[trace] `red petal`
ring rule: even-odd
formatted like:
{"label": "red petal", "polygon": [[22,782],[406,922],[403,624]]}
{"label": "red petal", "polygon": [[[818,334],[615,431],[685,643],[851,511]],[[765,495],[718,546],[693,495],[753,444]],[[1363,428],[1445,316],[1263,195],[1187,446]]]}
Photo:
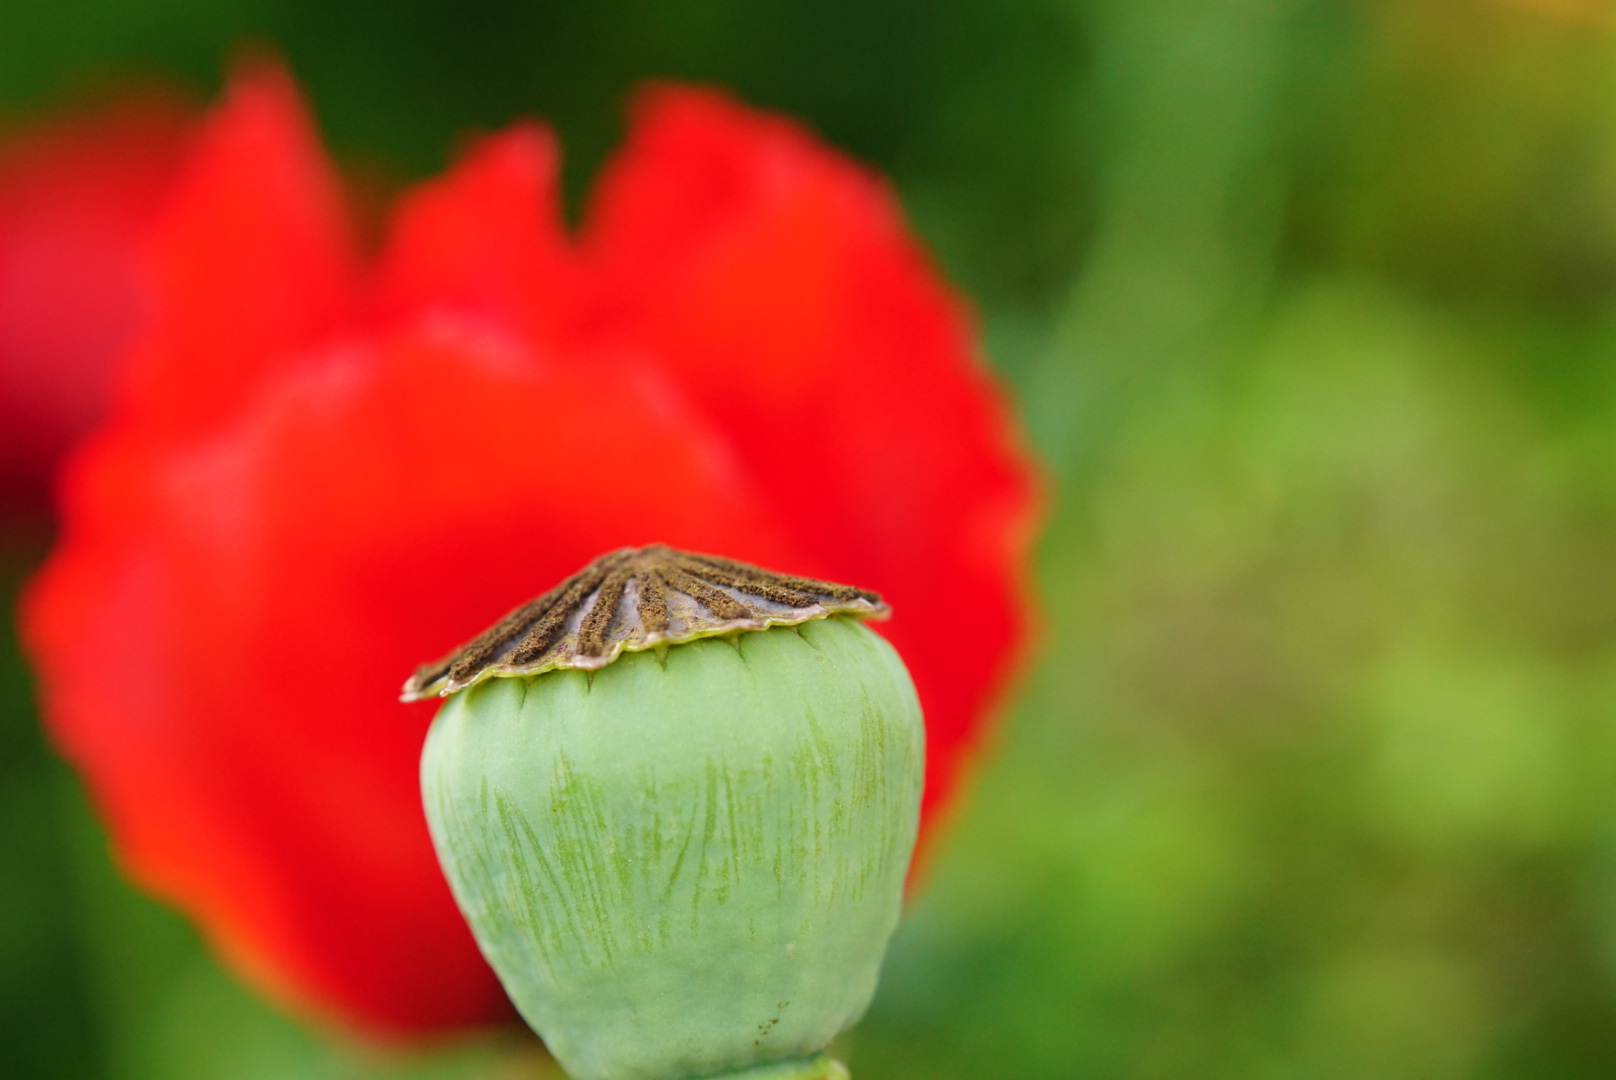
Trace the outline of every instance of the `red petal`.
{"label": "red petal", "polygon": [[536,126],[521,126],[481,142],[446,178],[421,186],[404,201],[393,226],[392,241],[384,260],[377,306],[383,319],[413,319],[441,311],[482,317],[502,326],[520,330],[536,341],[555,341],[557,326],[573,300],[566,240],[561,227],[558,184],[559,156],[552,135]]}
{"label": "red petal", "polygon": [[296,351],[341,329],[351,306],[352,253],[336,182],[291,79],[278,67],[260,62],[236,77],[224,103],[209,120],[195,155],[187,165],[159,231],[153,269],[159,288],[151,332],[145,336],[131,366],[130,390],[148,419],[171,437],[185,437],[229,421],[266,374],[296,355]]}
{"label": "red petal", "polygon": [[620,370],[607,384],[538,362],[514,341],[437,334],[308,365],[265,384],[236,423],[205,444],[159,450],[133,436],[108,439],[91,450],[67,495],[76,531],[41,576],[26,617],[55,737],[89,777],[130,866],[143,881],[197,916],[220,944],[272,988],[377,1030],[410,1030],[502,1019],[508,1008],[453,906],[432,855],[420,810],[416,763],[430,708],[410,716],[395,703],[402,674],[485,627],[519,598],[538,593],[603,549],[661,539],[698,548],[762,550],[789,566],[799,554],[767,525],[729,459],[655,379]]}
{"label": "red petal", "polygon": [[420,818],[415,766],[425,723],[392,703],[400,677],[608,548],[657,540],[881,588],[896,604],[891,634],[915,672],[929,714],[931,809],[943,798],[1024,633],[1020,584],[1033,484],[995,391],[975,362],[963,316],[910,244],[882,187],[793,128],[700,93],[665,92],[650,102],[628,150],[612,171],[583,256],[568,257],[554,220],[554,155],[531,131],[500,136],[402,210],[382,283],[367,291],[379,329],[350,315],[349,256],[328,172],[285,77],[262,69],[244,79],[213,123],[165,227],[155,324],[139,345],[131,391],[67,482],[63,541],[28,600],[25,623],[53,733],[87,775],[133,872],[192,912],[229,953],[278,993],[378,1030],[422,1030],[502,1018],[508,1008],[448,899]]}
{"label": "red petal", "polygon": [[642,99],[627,148],[608,170],[587,234],[586,252],[608,280],[597,328],[603,335],[648,346],[711,422],[739,449],[768,506],[810,552],[802,571],[879,589],[895,608],[887,631],[915,675],[929,724],[927,809],[932,815],[947,800],[961,761],[977,742],[994,696],[1017,658],[1026,630],[1023,575],[1033,519],[1034,479],[998,391],[980,365],[962,305],[946,291],[911,241],[884,186],[795,127],[698,90],[658,89]]}
{"label": "red petal", "polygon": [[95,114],[59,120],[19,135],[0,148],[0,432],[0,507],[43,503],[56,460],[104,411],[110,369],[146,314],[149,298],[140,270],[140,251],[193,129],[189,113],[176,99],[150,89],[126,91],[123,102]]}

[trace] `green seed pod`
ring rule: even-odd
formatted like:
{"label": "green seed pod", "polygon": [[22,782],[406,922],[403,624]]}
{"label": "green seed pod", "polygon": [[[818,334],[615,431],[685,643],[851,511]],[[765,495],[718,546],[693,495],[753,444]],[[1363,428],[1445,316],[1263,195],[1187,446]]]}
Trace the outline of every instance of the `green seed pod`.
{"label": "green seed pod", "polygon": [[479,944],[517,1006],[574,1080],[674,1080],[721,1075],[739,1080],[817,1080],[846,1074],[821,1051],[866,1010],[899,908],[916,832],[923,771],[923,726],[914,688],[894,649],[857,620],[887,610],[874,594],[655,546],[607,555],[405,685],[406,699],[451,694],[435,720],[421,761],[424,802],[438,857]]}

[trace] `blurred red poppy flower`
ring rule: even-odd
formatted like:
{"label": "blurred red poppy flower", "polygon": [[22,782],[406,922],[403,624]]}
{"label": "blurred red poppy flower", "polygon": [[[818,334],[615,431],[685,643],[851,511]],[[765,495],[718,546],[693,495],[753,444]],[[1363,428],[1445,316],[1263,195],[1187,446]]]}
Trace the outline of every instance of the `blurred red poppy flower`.
{"label": "blurred red poppy flower", "polygon": [[140,266],[140,251],[195,129],[191,113],[172,96],[154,89],[131,90],[116,104],[0,135],[0,513],[44,506],[57,462],[69,445],[102,418],[112,366],[132,337],[151,299]]}
{"label": "blurred red poppy flower", "polygon": [[613,546],[660,541],[882,590],[898,614],[884,629],[913,668],[930,725],[927,819],[945,803],[1025,636],[1022,581],[1032,518],[1032,478],[1000,395],[979,364],[967,320],[907,234],[885,186],[790,123],[701,90],[659,86],[638,98],[627,145],[607,167],[582,230],[568,236],[557,205],[557,147],[544,129],[521,125],[475,144],[453,170],[404,198],[377,259],[356,255],[333,176],[286,75],[262,65],[238,77],[180,178],[153,247],[155,314],[134,348],[112,415],[65,478],[63,538],[25,604],[25,629],[54,737],[87,777],[131,873],[193,914],[237,966],[284,999],[378,1033],[422,1032],[501,1019],[509,1008],[453,906],[430,849],[417,794],[417,757],[431,709],[395,703],[401,677]]}

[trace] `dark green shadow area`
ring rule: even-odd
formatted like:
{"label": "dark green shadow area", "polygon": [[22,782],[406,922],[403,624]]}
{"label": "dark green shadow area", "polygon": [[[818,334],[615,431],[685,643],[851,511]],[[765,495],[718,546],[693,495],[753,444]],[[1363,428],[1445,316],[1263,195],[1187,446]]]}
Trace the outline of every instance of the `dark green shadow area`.
{"label": "dark green shadow area", "polygon": [[[102,1075],[103,1061],[87,945],[81,935],[71,832],[54,812],[64,771],[44,745],[31,705],[29,683],[9,617],[0,628],[0,914],[0,1074],[49,1079]],[[19,539],[0,548],[0,602],[9,613],[23,571],[40,549],[35,541]]]}

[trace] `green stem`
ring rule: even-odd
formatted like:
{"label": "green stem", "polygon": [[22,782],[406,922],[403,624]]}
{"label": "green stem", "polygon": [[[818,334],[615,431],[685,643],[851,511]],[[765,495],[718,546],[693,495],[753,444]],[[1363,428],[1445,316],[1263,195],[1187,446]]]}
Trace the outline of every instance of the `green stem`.
{"label": "green stem", "polygon": [[845,1066],[823,1054],[807,1058],[797,1058],[780,1060],[713,1075],[700,1080],[849,1080],[849,1072]]}

